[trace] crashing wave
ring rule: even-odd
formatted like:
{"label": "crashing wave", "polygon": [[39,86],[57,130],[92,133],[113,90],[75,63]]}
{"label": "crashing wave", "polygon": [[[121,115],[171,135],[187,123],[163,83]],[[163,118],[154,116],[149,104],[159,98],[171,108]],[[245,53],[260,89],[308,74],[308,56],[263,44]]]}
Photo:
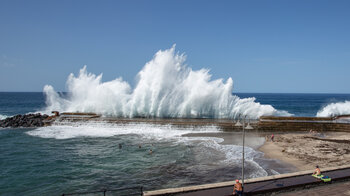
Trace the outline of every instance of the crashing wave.
{"label": "crashing wave", "polygon": [[2,120],[7,118],[9,117],[5,115],[1,115],[0,113],[0,120]]}
{"label": "crashing wave", "polygon": [[102,74],[98,75],[87,72],[86,66],[83,67],[77,77],[72,74],[69,75],[67,82],[67,95],[63,96],[57,93],[52,86],[48,85],[44,86],[44,92],[46,96],[46,108],[44,114],[54,110],[70,112],[93,112],[106,116],[129,117],[193,118],[236,118],[240,115],[246,115],[250,118],[257,118],[263,115],[272,115],[289,116],[289,112],[277,110],[270,105],[265,105],[255,102],[255,98],[246,98],[242,99],[232,94],[233,86],[233,82],[231,78],[227,79],[224,83],[223,79],[211,80],[211,76],[208,69],[193,70],[185,65],[186,56],[175,52],[175,45],[167,50],[157,52],[154,56],[152,60],[148,62],[138,74],[138,81],[136,86],[133,90],[129,84],[120,78],[107,82],[102,82]]}
{"label": "crashing wave", "polygon": [[345,101],[343,102],[333,103],[329,104],[318,111],[316,116],[319,117],[327,117],[341,115],[346,115],[350,114],[350,101]]}

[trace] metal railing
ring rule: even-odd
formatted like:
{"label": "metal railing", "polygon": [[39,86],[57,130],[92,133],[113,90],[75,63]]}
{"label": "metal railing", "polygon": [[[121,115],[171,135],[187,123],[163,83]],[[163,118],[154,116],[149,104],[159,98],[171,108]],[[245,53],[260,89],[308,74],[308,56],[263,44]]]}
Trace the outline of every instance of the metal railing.
{"label": "metal railing", "polygon": [[[141,186],[137,186],[139,187],[131,187],[115,189],[106,189],[94,191],[79,192],[71,193],[63,193],[61,196],[81,195],[104,195],[102,196],[111,195],[108,193],[111,193],[113,195],[124,196],[128,195],[129,196],[135,195],[143,196],[143,187]],[[135,191],[134,193],[131,191]]]}

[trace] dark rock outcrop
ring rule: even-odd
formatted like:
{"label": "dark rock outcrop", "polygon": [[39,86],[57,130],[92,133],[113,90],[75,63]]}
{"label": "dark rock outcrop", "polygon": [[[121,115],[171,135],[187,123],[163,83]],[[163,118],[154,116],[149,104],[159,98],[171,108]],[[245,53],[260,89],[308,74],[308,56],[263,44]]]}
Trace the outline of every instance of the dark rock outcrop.
{"label": "dark rock outcrop", "polygon": [[49,117],[49,116],[45,114],[43,115],[39,114],[41,113],[38,113],[34,114],[18,115],[11,117],[7,118],[3,120],[0,120],[0,127],[4,127],[2,128],[9,127],[15,128],[18,127],[39,127],[44,126],[44,122],[43,121]]}

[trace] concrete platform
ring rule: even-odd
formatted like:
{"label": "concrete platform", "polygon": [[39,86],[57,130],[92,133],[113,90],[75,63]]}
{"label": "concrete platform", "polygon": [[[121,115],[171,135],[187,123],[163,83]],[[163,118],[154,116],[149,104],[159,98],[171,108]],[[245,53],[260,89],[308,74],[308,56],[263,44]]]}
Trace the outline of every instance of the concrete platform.
{"label": "concrete platform", "polygon": [[[318,185],[324,184],[324,182],[311,176],[313,170],[311,170],[298,172],[264,177],[259,178],[249,179],[245,181],[245,191],[246,195],[264,194],[269,193],[277,192],[282,190],[286,190],[298,187],[304,187],[310,185]],[[234,182],[227,182],[194,186],[160,190],[143,192],[145,196],[162,195],[201,196],[209,196],[216,195],[221,196],[232,195],[233,188]],[[327,168],[322,168],[322,174],[328,176],[332,178],[332,182],[338,181],[346,179],[350,179],[350,165],[344,165],[346,166]]]}
{"label": "concrete platform", "polygon": [[350,196],[350,181],[345,181],[347,182],[342,182],[331,184],[330,184],[323,186],[312,187],[307,189],[281,193],[275,194],[277,196],[293,196],[297,195],[304,196],[317,196],[321,195],[338,196]]}

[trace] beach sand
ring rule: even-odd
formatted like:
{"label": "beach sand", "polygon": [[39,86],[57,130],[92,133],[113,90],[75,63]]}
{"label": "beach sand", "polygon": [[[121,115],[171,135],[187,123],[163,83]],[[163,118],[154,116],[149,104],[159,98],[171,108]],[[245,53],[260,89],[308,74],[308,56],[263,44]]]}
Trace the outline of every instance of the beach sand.
{"label": "beach sand", "polygon": [[[293,165],[275,158],[266,157],[258,157],[254,160],[270,174],[268,175],[272,175],[277,174],[274,172],[283,173],[287,173],[299,171],[300,170]],[[212,137],[221,138],[224,140],[219,144],[224,145],[237,145],[242,146],[242,132],[216,132],[214,133],[194,133],[183,135],[185,137]],[[245,146],[250,147],[257,151],[265,144],[266,144],[265,139],[266,132],[262,133],[255,131],[246,132],[245,139]]]}
{"label": "beach sand", "polygon": [[[254,132],[246,132],[245,145],[251,147],[264,153],[264,158],[269,159],[277,160],[285,166],[288,171],[284,172],[309,170],[314,169],[317,164],[321,168],[345,165],[350,163],[350,133],[344,132],[331,132],[315,133],[311,134],[307,132],[301,133],[284,133],[282,132],[278,133],[274,132],[274,143],[269,139],[272,133],[252,131]],[[220,133],[197,133],[184,135],[191,137],[217,137],[225,139],[221,143],[222,145],[229,144],[242,145],[242,132],[222,132]],[[271,167],[275,167],[272,164]]]}
{"label": "beach sand", "polygon": [[271,134],[266,134],[268,140],[258,149],[264,153],[266,158],[277,159],[281,161],[295,166],[300,171],[305,170],[314,169],[317,164],[320,168],[325,167],[341,166],[342,165],[349,164],[350,160],[350,133],[342,132],[326,132],[322,133],[313,134],[307,133],[275,133],[274,143],[269,139]]}

